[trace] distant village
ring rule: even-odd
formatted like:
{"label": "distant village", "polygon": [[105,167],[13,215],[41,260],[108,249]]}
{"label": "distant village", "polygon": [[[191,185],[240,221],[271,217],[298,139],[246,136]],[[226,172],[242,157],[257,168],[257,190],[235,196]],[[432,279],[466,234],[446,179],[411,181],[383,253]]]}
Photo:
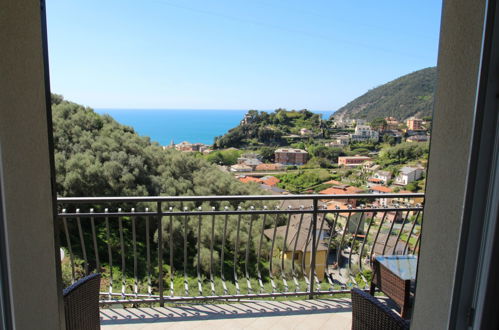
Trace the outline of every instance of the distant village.
{"label": "distant village", "polygon": [[[322,183],[325,188],[317,193],[328,195],[370,193],[374,194],[405,193],[413,192],[403,188],[424,178],[425,172],[425,164],[415,164],[403,166],[395,172],[387,170],[377,163],[378,152],[372,152],[367,155],[339,156],[337,163],[331,171],[335,173],[342,170],[357,173],[359,178],[363,178],[362,184],[355,186],[343,181],[341,177],[337,180],[329,180]],[[324,142],[324,146],[334,148],[345,148],[351,144],[360,142],[377,143],[382,138],[391,137],[394,144],[407,143],[424,143],[430,140],[430,122],[417,118],[410,118],[403,122],[398,121],[392,117],[387,117],[381,126],[374,127],[365,120],[361,119],[342,119],[332,123],[333,131],[339,132],[330,136],[328,140]],[[264,162],[258,152],[242,152],[236,163],[230,166],[219,166],[223,170],[232,173],[239,181],[249,184],[258,184],[265,190],[272,194],[290,194],[287,190],[279,187],[279,175],[293,171],[300,170],[310,159],[309,154],[306,150],[289,147],[281,147],[274,150],[274,162]],[[177,144],[173,142],[164,149],[174,149],[185,152],[199,152],[207,155],[214,151],[212,146],[206,144],[183,142]],[[345,204],[345,200],[330,200],[326,207],[332,209],[340,209],[359,206],[357,199],[350,199]],[[406,200],[402,198],[380,198],[375,201],[382,206],[392,205],[398,203],[415,203],[422,202],[417,199]],[[315,138],[313,131],[302,127],[299,134],[285,137],[296,141],[303,139]]]}

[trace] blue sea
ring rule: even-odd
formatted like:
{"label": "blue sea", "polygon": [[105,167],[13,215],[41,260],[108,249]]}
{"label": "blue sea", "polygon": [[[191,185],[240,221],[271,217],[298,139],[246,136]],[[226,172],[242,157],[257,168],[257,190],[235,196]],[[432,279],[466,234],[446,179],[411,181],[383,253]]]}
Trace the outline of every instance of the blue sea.
{"label": "blue sea", "polygon": [[[225,134],[228,130],[238,125],[243,118],[247,110],[235,110],[181,109],[111,109],[94,109],[98,114],[108,114],[120,123],[134,128],[139,135],[151,137],[152,141],[155,141],[162,145],[169,145],[172,140],[176,143],[187,141],[193,143],[213,144],[215,137]],[[312,112],[323,114],[323,118],[328,118],[335,111],[314,111]]]}

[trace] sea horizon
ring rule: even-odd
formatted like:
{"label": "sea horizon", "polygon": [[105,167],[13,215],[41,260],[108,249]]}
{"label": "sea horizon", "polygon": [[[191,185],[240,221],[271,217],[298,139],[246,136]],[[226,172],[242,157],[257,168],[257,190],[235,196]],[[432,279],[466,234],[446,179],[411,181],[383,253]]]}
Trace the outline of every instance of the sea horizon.
{"label": "sea horizon", "polygon": [[[176,144],[185,141],[196,143],[213,144],[215,137],[225,134],[228,130],[237,126],[249,110],[245,109],[168,109],[104,108],[96,108],[95,111],[100,114],[108,114],[121,124],[133,127],[136,132],[142,136],[148,136],[152,140],[164,146],[169,145],[172,141]],[[308,110],[328,117],[336,111],[325,110]],[[275,111],[273,110],[257,110],[260,111]]]}

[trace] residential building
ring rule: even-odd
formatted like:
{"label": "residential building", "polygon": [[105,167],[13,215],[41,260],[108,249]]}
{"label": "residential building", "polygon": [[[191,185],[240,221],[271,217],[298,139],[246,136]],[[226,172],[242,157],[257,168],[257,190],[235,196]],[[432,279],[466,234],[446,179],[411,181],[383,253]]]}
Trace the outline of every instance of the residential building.
{"label": "residential building", "polygon": [[184,141],[175,145],[175,149],[179,151],[192,151],[192,149],[193,145],[189,142],[188,141]]}
{"label": "residential building", "polygon": [[179,151],[190,152],[203,152],[209,149],[209,146],[201,143],[192,143],[185,141],[175,145],[175,149]]}
{"label": "residential building", "polygon": [[396,130],[399,128],[400,124],[400,123],[396,118],[392,117],[386,117],[385,120],[387,124],[385,130]]}
{"label": "residential building", "polygon": [[250,176],[240,176],[237,178],[240,182],[247,183],[253,182],[256,183],[262,184],[265,182],[259,178]]}
{"label": "residential building", "polygon": [[369,169],[373,166],[375,165],[374,161],[367,161],[362,164],[362,168],[364,171]]}
{"label": "residential building", "polygon": [[[376,194],[389,194],[393,192],[389,187],[387,187],[379,185],[374,185],[369,188],[369,193]],[[380,205],[382,206],[386,206],[391,203],[391,198],[379,198],[378,200]]]}
{"label": "residential building", "polygon": [[252,170],[255,170],[258,165],[262,164],[262,163],[259,159],[253,158],[246,158],[248,159],[244,159],[241,163],[239,163],[239,158],[237,163],[248,166],[252,168]]}
{"label": "residential building", "polygon": [[261,161],[261,155],[256,153],[244,153],[246,154],[242,154],[237,160],[237,163],[240,164],[244,164],[247,160],[252,159],[252,160],[255,159]]}
{"label": "residential building", "polygon": [[373,160],[372,159],[371,157],[364,156],[360,156],[356,155],[358,156],[342,156],[338,157],[338,164],[339,166],[352,167],[361,166],[364,162],[369,161]]}
{"label": "residential building", "polygon": [[279,179],[273,176],[265,176],[260,178],[253,176],[240,175],[236,178],[241,182],[246,183],[253,182],[272,187],[276,186],[280,181]]}
{"label": "residential building", "polygon": [[350,143],[350,139],[349,135],[339,135],[332,138],[332,141],[325,143],[325,146],[330,147],[337,147],[341,148],[346,146]]}
{"label": "residential building", "polygon": [[[422,204],[423,204],[424,200],[424,198],[418,197],[394,197],[396,198],[392,198],[392,203],[399,203],[407,205]],[[401,190],[397,193],[402,194],[410,194],[413,192],[406,190]]]}
{"label": "residential building", "polygon": [[428,133],[424,130],[406,130],[405,135],[406,137],[417,136],[415,135],[426,136],[427,134]]}
{"label": "residential building", "polygon": [[357,125],[355,128],[355,132],[354,134],[350,134],[350,141],[360,142],[371,141],[377,142],[379,139],[379,133],[376,131],[371,129],[371,127],[367,125]]}
{"label": "residential building", "polygon": [[367,161],[362,164],[362,171],[367,173],[376,171],[380,169],[381,167],[381,166],[377,164],[372,161]]}
{"label": "residential building", "polygon": [[[275,233],[275,238],[281,240],[286,239],[285,244],[285,249],[280,250],[277,256],[282,257],[284,254],[284,260],[288,260],[295,263],[299,268],[303,263],[305,266],[304,272],[306,273],[310,270],[312,246],[312,238],[309,233],[312,226],[312,216],[305,216],[301,217],[293,214],[290,218],[289,226],[285,225],[264,230],[264,235],[271,241]],[[318,246],[316,250],[315,269],[319,280],[323,281],[326,270],[327,254],[328,249],[327,240],[329,232],[329,226],[323,217],[324,224],[317,223],[317,228],[323,227],[322,231],[317,230],[316,237],[318,241]]]}
{"label": "residential building", "polygon": [[[364,190],[360,188],[355,187],[345,184],[341,184],[339,185],[335,185],[332,187],[323,190],[319,192],[319,194],[328,195],[336,195],[355,194],[359,194],[363,192],[364,192]],[[345,205],[349,205],[353,207],[357,206],[357,198],[349,198],[347,199],[332,199],[329,201],[337,201]]]}
{"label": "residential building", "polygon": [[[368,219],[373,217],[373,213],[367,212],[363,213],[352,211],[347,212],[339,212],[338,217],[344,221],[348,221],[348,225],[347,230],[348,233],[354,233],[358,237],[365,235],[365,226]],[[329,210],[353,210],[354,206],[350,205],[338,200],[332,200],[327,202],[326,207]]]}
{"label": "residential building", "polygon": [[307,163],[308,159],[308,152],[304,150],[300,149],[286,148],[282,148],[275,151],[275,163],[287,165],[303,165]]}
{"label": "residential building", "polygon": [[265,176],[260,178],[263,182],[263,184],[265,184],[269,186],[276,186],[280,181],[279,179],[274,176]]}
{"label": "residential building", "polygon": [[388,181],[392,179],[392,173],[389,171],[376,171],[372,177],[372,178],[381,180],[380,182],[384,184],[387,184]]}
{"label": "residential building", "polygon": [[423,119],[411,118],[406,121],[407,129],[410,130],[423,130],[423,125],[422,127]]}
{"label": "residential building", "polygon": [[418,180],[423,176],[423,168],[419,167],[414,167],[404,166],[406,167],[401,168],[399,172],[399,174],[396,178],[394,184],[401,185],[406,185],[411,182]]}

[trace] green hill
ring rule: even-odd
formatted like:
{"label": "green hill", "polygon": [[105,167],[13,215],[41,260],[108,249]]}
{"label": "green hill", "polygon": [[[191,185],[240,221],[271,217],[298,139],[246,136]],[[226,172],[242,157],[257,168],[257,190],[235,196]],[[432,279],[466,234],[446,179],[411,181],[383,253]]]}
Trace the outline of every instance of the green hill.
{"label": "green hill", "polygon": [[433,95],[435,90],[436,80],[436,67],[431,67],[408,74],[371,90],[339,109],[334,115],[335,119],[342,118],[363,118],[369,120],[391,116],[399,120],[403,120],[413,116],[423,117],[424,116],[431,116],[432,112],[434,99]]}
{"label": "green hill", "polygon": [[320,134],[324,126],[324,123],[320,115],[307,110],[292,110],[278,109],[273,112],[269,112],[252,110],[248,111],[243,120],[239,125],[231,129],[224,135],[215,138],[215,146],[221,148],[255,146],[276,146],[288,144],[284,136],[292,134],[300,134],[300,129],[304,128],[308,129],[315,135]]}

